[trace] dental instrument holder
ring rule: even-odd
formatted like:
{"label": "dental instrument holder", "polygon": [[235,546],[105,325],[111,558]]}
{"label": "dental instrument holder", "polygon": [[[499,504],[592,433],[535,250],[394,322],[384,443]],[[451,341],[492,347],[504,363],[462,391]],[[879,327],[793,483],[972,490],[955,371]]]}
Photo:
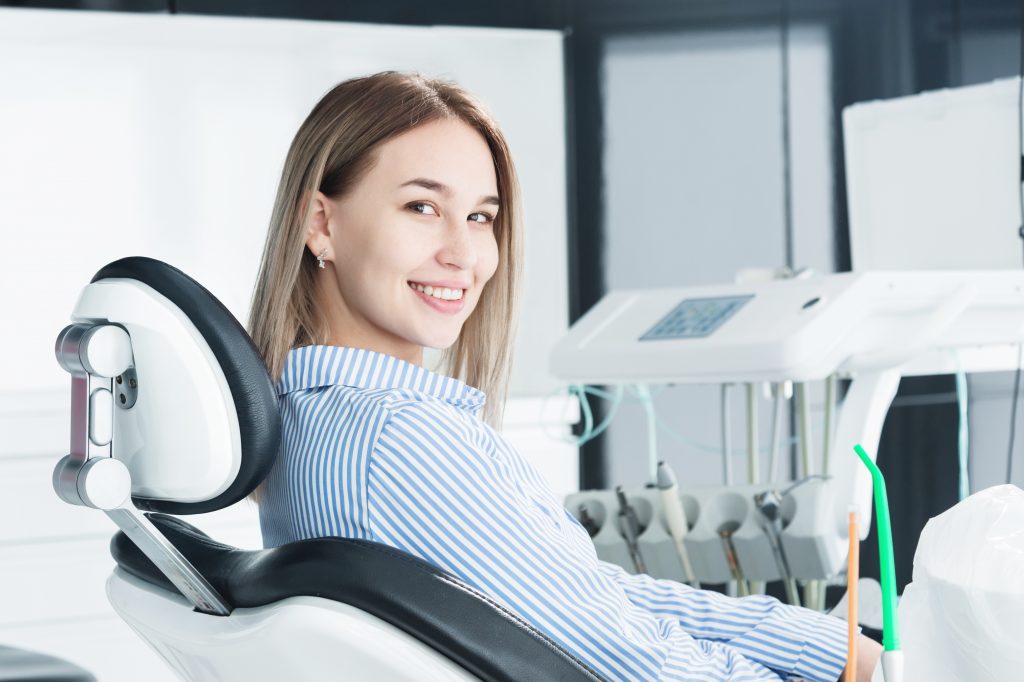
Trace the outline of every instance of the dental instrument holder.
{"label": "dental instrument holder", "polygon": [[620,486],[616,490],[616,500],[619,506],[618,515],[619,530],[626,544],[633,565],[637,573],[644,573],[648,570],[641,551],[638,546],[637,540],[643,529],[635,510],[629,502]]}
{"label": "dental instrument holder", "polygon": [[201,612],[225,616],[231,612],[220,595],[134,505],[131,498],[132,480],[128,468],[113,455],[116,432],[114,425],[116,410],[131,410],[138,397],[138,378],[135,371],[131,340],[124,327],[102,321],[71,324],[60,332],[55,343],[56,360],[72,377],[70,452],[59,461],[53,472],[53,486],[59,497],[68,503],[102,510],[146,555],[190,602]]}
{"label": "dental instrument holder", "polygon": [[769,539],[776,562],[784,583],[789,603],[800,606],[795,580],[790,569],[785,551],[782,545],[782,525],[781,510],[783,498],[777,490],[768,490],[754,496],[755,507],[760,514],[760,520]]}
{"label": "dental instrument holder", "polygon": [[674,472],[668,462],[660,461],[657,467],[657,487],[660,492],[660,498],[663,514],[669,533],[676,545],[677,552],[687,583],[696,588],[701,586],[694,573],[684,541],[689,529],[685,511],[682,504],[677,483]]}
{"label": "dental instrument holder", "polygon": [[[835,376],[850,383],[824,452],[848,452],[854,443],[862,443],[869,453],[876,452],[883,423],[902,376],[1011,370],[1017,366],[1017,346],[1024,342],[1024,271],[982,271],[886,272],[852,272],[782,280],[610,292],[580,318],[552,350],[551,373],[568,383],[617,386],[627,384],[738,384],[823,381]],[[814,537],[830,546],[819,552],[838,573],[847,552],[848,510],[853,505],[860,520],[861,539],[866,539],[872,514],[870,474],[852,458],[832,454],[822,472],[831,477],[831,497],[818,509],[832,529]],[[797,557],[785,544],[795,576],[802,579]],[[750,437],[757,423],[747,425]],[[745,491],[741,505],[750,505]],[[949,350],[958,349],[956,362]]]}
{"label": "dental instrument holder", "polygon": [[[736,550],[738,561],[746,580],[773,581],[783,578],[772,552],[771,543],[762,526],[754,501],[756,495],[774,489],[770,484],[734,486],[689,487],[679,495],[690,528],[684,541],[697,580],[703,583],[726,583],[732,578],[722,547],[719,529],[733,524],[736,528],[731,538]],[[841,572],[847,554],[836,550],[837,542],[846,541],[847,528],[837,531],[830,516],[836,485],[835,479],[814,478],[794,488],[782,498],[780,509],[782,546],[794,578],[802,580],[827,578]],[[637,541],[651,577],[687,582],[662,506],[661,491],[655,487],[623,490],[644,529]],[[626,542],[618,528],[616,493],[610,490],[591,490],[571,494],[565,498],[565,507],[578,518],[580,506],[584,507],[598,528],[592,539],[600,559],[634,570]]]}

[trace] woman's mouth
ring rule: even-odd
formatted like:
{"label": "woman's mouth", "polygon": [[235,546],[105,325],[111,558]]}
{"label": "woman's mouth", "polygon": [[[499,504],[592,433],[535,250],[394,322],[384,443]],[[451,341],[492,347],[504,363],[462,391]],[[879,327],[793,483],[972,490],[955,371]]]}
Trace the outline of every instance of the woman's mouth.
{"label": "woman's mouth", "polygon": [[459,288],[433,287],[429,285],[425,285],[409,281],[410,287],[433,298],[443,300],[461,300],[464,294],[464,290]]}
{"label": "woman's mouth", "polygon": [[463,310],[465,290],[460,288],[435,287],[410,281],[408,284],[410,288],[419,299],[436,310],[445,313],[456,313]]}

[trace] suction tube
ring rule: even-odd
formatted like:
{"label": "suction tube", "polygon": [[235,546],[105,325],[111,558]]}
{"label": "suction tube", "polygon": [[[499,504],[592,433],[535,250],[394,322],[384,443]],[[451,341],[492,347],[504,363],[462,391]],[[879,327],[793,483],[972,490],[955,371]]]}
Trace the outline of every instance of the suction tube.
{"label": "suction tube", "polygon": [[882,473],[860,444],[856,444],[853,449],[862,462],[868,469],[872,477],[877,527],[879,540],[880,572],[883,602],[883,644],[882,665],[885,682],[903,682],[903,657],[900,644],[895,579],[894,554],[888,501],[885,482]]}

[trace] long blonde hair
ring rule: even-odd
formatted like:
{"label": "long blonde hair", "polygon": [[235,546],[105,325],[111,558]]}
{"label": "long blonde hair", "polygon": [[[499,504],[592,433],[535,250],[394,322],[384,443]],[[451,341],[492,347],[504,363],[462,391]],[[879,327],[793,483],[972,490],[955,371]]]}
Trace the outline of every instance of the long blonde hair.
{"label": "long blonde hair", "polygon": [[456,342],[442,353],[442,371],[488,394],[482,419],[500,429],[511,365],[522,258],[519,187],[506,139],[479,101],[456,84],[412,74],[389,71],[345,81],[332,88],[316,105],[295,134],[284,164],[252,300],[248,331],[275,381],[280,377],[288,350],[295,347],[328,343],[327,317],[315,308],[314,290],[317,262],[306,246],[306,225],[312,205],[308,200],[317,190],[337,200],[372,166],[379,145],[419,125],[438,119],[458,119],[477,130],[485,139],[493,157],[500,203],[494,227],[499,253],[498,269],[482,291],[477,307],[467,319]]}

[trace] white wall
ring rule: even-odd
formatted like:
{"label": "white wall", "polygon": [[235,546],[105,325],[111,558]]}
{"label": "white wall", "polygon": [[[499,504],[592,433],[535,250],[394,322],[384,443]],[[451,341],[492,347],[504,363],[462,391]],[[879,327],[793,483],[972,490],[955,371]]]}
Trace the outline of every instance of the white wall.
{"label": "white wall", "polygon": [[20,352],[5,354],[0,390],[63,385],[64,377],[52,358],[51,345],[80,289],[100,266],[123,255],[148,255],[169,261],[202,282],[240,319],[245,318],[278,177],[291,136],[316,101],[333,85],[348,77],[394,68],[457,80],[488,104],[508,138],[522,183],[528,249],[524,312],[512,385],[513,395],[539,395],[559,385],[547,373],[547,350],[567,324],[567,271],[564,106],[561,33],[550,31],[356,25],[324,22],[54,11],[0,10],[0,192],[0,288],[32,295],[4,297],[4,319],[19,319]]}
{"label": "white wall", "polygon": [[[622,37],[609,41],[604,56],[606,154],[604,161],[607,202],[606,281],[608,289],[667,286],[731,281],[740,268],[785,266],[780,45],[776,30],[745,30],[725,32],[689,32],[651,37]],[[798,25],[790,36],[790,95],[795,266],[834,271],[831,138],[830,51],[824,29]],[[682,444],[661,431],[658,456],[671,462],[683,485],[721,483],[719,387],[689,386],[664,389],[654,400],[660,419],[688,440]],[[646,483],[646,439],[643,412],[636,404],[623,406],[608,433],[609,483],[635,485]],[[734,390],[734,449],[744,446],[742,401]],[[761,401],[762,447],[768,448],[769,402]],[[742,478],[745,466],[742,456],[736,456],[733,470]]]}
{"label": "white wall", "polygon": [[[546,474],[557,492],[567,493],[576,486],[576,449],[547,436],[568,431],[560,409],[539,399],[558,385],[547,374],[547,349],[567,327],[566,227],[562,37],[558,32],[343,24],[324,22],[2,9],[0,13],[0,272],[0,314],[6,333],[0,336],[0,559],[0,643],[51,652],[87,667],[103,681],[172,679],[159,660],[111,613],[102,584],[112,565],[107,548],[114,527],[101,513],[60,503],[49,484],[52,467],[67,450],[70,383],[52,355],[55,336],[66,325],[79,291],[103,264],[125,255],[147,255],[170,262],[200,281],[244,322],[280,168],[293,133],[321,94],[346,77],[392,68],[455,79],[485,100],[506,133],[522,180],[528,255],[523,309],[507,434]],[[210,517],[189,519],[215,537],[247,548],[260,545],[255,509],[245,502]]]}

